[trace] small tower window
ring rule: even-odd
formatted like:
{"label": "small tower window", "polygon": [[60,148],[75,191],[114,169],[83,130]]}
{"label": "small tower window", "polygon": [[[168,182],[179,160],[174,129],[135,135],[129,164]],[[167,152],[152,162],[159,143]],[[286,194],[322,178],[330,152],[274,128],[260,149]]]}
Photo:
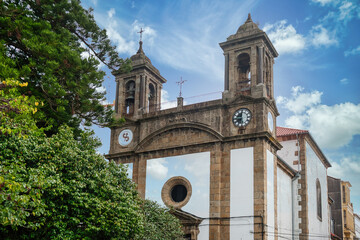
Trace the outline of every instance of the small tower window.
{"label": "small tower window", "polygon": [[250,66],[250,56],[246,53],[241,53],[237,58],[237,65],[238,63],[237,70],[237,90],[248,90],[250,86],[251,77]]}
{"label": "small tower window", "polygon": [[149,87],[148,102],[148,106],[149,112],[154,112],[156,109],[156,93],[155,86],[151,83],[150,82]]}
{"label": "small tower window", "polygon": [[135,82],[131,80],[126,83],[125,92],[125,113],[130,115],[134,113],[134,109],[135,91]]}
{"label": "small tower window", "polygon": [[321,192],[321,186],[318,178],[316,181],[316,192],[317,208],[317,215],[320,220],[322,220],[322,209]]}

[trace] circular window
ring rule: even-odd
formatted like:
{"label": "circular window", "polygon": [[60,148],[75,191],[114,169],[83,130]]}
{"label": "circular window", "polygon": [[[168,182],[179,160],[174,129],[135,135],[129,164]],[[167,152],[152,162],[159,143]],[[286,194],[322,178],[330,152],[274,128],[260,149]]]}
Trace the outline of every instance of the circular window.
{"label": "circular window", "polygon": [[187,194],[187,190],[185,186],[178,184],[180,185],[175,185],[171,190],[171,196],[173,201],[177,202],[181,202],[186,198]]}
{"label": "circular window", "polygon": [[180,176],[176,176],[169,179],[164,185],[162,189],[161,196],[164,203],[169,207],[180,208],[187,204],[190,199],[192,192],[192,188],[190,182],[185,178]]}

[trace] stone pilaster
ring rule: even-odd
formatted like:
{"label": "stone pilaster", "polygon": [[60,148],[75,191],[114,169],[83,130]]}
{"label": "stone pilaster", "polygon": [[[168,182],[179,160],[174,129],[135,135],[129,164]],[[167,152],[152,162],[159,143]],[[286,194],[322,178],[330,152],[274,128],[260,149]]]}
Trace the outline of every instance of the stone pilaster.
{"label": "stone pilaster", "polygon": [[307,186],[306,165],[306,143],[304,134],[299,136],[300,152],[300,162],[301,168],[300,172],[301,178],[299,179],[300,189],[299,187],[298,193],[301,197],[301,201],[299,201],[299,206],[300,204],[301,209],[299,212],[299,218],[301,219],[301,223],[299,224],[300,232],[300,240],[307,240],[309,239],[308,234],[309,234],[308,217],[308,209],[307,205],[308,203]]}
{"label": "stone pilaster", "polygon": [[267,177],[266,152],[266,148],[264,140],[258,139],[255,141],[254,152],[254,216],[262,216],[262,220],[260,217],[254,217],[254,240],[267,240],[267,236],[264,232],[264,226],[266,226],[267,220],[267,211],[266,207],[267,199],[266,192],[267,194]]}
{"label": "stone pilaster", "polygon": [[221,151],[221,144],[216,144],[213,151],[211,151],[210,160],[210,210],[209,208],[210,213],[209,240],[221,240],[220,230],[221,220],[220,221],[221,214],[220,199],[221,195],[220,191],[221,177],[221,164],[222,160]]}
{"label": "stone pilaster", "polygon": [[134,162],[133,167],[133,180],[134,182],[137,186],[137,190],[142,198],[145,198],[146,182],[146,171],[147,161],[143,156],[139,156]]}

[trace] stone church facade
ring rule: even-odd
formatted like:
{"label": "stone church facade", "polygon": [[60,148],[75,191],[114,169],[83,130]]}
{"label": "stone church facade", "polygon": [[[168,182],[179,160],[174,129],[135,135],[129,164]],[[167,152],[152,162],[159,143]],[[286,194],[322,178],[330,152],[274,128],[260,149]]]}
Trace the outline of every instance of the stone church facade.
{"label": "stone church facade", "polygon": [[[224,53],[225,63],[224,91],[221,99],[184,106],[183,99],[179,96],[177,107],[160,111],[161,89],[166,80],[153,65],[142,49],[142,41],[137,53],[131,57],[133,68],[131,72],[123,74],[114,73],[116,78],[116,91],[115,110],[118,117],[123,117],[127,120],[123,125],[111,128],[110,152],[106,157],[114,162],[132,165],[132,178],[141,197],[146,198],[150,187],[147,178],[147,167],[152,159],[180,156],[198,153],[208,154],[207,182],[208,189],[205,206],[209,208],[205,216],[197,216],[194,212],[184,211],[199,193],[196,189],[196,183],[181,175],[168,178],[161,187],[161,199],[165,205],[174,207],[173,214],[182,221],[187,239],[279,239],[279,222],[285,221],[278,203],[281,198],[277,191],[287,192],[293,197],[291,180],[295,177],[297,170],[278,157],[277,152],[283,147],[277,138],[276,117],[279,115],[274,98],[273,63],[278,54],[265,32],[259,29],[249,16],[245,23],[238,28],[237,32],[220,45]],[[288,218],[293,222],[294,216],[298,219],[295,226],[297,235],[295,239],[307,239],[308,225],[304,225],[305,217],[297,202],[300,212],[291,207]],[[280,178],[280,174],[290,183],[284,191],[277,183]],[[325,158],[324,170],[328,167]]]}

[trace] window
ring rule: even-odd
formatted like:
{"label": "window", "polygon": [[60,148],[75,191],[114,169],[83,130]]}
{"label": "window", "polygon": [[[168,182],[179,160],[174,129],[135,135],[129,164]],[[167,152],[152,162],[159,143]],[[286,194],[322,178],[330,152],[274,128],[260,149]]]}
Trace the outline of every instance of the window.
{"label": "window", "polygon": [[155,86],[151,83],[149,85],[148,103],[148,110],[149,112],[153,112],[155,111],[157,106],[156,105],[157,101],[156,103],[156,90]]}
{"label": "window", "polygon": [[346,203],[346,198],[345,187],[343,184],[342,189],[343,203]]}
{"label": "window", "polygon": [[181,184],[177,184],[179,185],[175,185],[171,190],[171,196],[173,201],[178,203],[183,201],[186,198],[187,194],[187,190],[185,186]]}
{"label": "window", "polygon": [[244,90],[250,87],[251,76],[250,67],[250,56],[246,53],[241,53],[237,58],[237,79],[238,77],[237,86],[237,90]]}
{"label": "window", "polygon": [[318,178],[316,181],[316,191],[317,207],[317,215],[320,220],[322,220],[322,209],[321,192],[321,186]]}
{"label": "window", "polygon": [[134,109],[135,91],[135,82],[132,80],[131,80],[127,82],[125,88],[125,113],[130,115],[134,113]]}

